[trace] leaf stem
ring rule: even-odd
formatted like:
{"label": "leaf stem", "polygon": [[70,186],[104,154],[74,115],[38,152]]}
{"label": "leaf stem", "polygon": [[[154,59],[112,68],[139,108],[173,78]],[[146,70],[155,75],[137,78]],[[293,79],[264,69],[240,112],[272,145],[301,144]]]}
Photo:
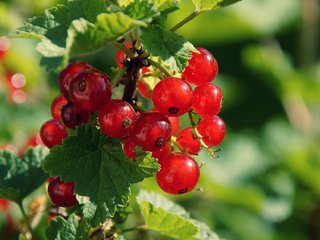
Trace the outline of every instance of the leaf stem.
{"label": "leaf stem", "polygon": [[112,86],[115,87],[121,80],[121,78],[126,71],[127,70],[126,67],[123,67],[119,69],[114,76],[112,80]]}
{"label": "leaf stem", "polygon": [[185,18],[170,29],[170,31],[174,32],[187,23],[199,15],[201,12],[196,9],[197,10],[195,10],[189,15]]}
{"label": "leaf stem", "polygon": [[166,77],[170,77],[171,75],[161,64],[151,59],[148,59],[149,64],[152,65],[157,68],[164,73]]}
{"label": "leaf stem", "polygon": [[146,231],[147,229],[145,225],[140,225],[142,226],[138,226],[130,228],[120,230],[120,233],[130,232],[133,231],[137,231],[142,230]]}
{"label": "leaf stem", "polygon": [[115,46],[115,47],[120,49],[125,53],[127,57],[132,58],[134,57],[134,51],[133,53],[130,49],[126,48],[123,44],[117,42],[113,42],[112,45]]}
{"label": "leaf stem", "polygon": [[29,232],[31,235],[31,239],[34,239],[34,235],[35,236],[32,228],[28,217],[23,206],[22,201],[22,200],[18,202],[17,203],[20,209],[22,214],[27,227]]}

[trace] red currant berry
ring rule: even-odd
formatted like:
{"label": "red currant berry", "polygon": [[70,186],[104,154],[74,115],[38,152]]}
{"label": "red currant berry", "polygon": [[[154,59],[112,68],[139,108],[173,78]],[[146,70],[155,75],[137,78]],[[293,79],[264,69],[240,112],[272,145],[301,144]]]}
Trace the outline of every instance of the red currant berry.
{"label": "red currant berry", "polygon": [[59,120],[60,120],[61,114],[61,108],[68,103],[67,102],[67,101],[63,95],[58,95],[53,101],[51,105],[51,113],[53,118]]}
{"label": "red currant berry", "polygon": [[53,203],[58,206],[63,207],[70,207],[75,205],[79,203],[78,202],[73,192],[74,192],[74,184],[72,183],[66,183],[60,180],[59,176],[53,180],[48,186],[48,193],[52,202]]}
{"label": "red currant berry", "polygon": [[156,150],[152,152],[152,156],[153,158],[157,158],[159,161],[165,157],[170,153],[170,146],[168,143],[162,147],[161,148]]}
{"label": "red currant berry", "polygon": [[51,213],[51,214],[48,215],[48,220],[47,218],[48,222],[52,222],[50,221],[54,219],[59,216],[56,214]]}
{"label": "red currant berry", "polygon": [[216,60],[211,53],[207,50],[203,48],[197,48],[197,49],[200,53],[193,52],[191,59],[189,59],[188,64],[183,73],[183,78],[190,83],[198,85],[203,83],[210,82],[215,78],[218,73],[218,64]]}
{"label": "red currant berry", "polygon": [[194,98],[192,106],[193,110],[198,114],[202,116],[208,116],[217,115],[220,111],[222,106],[223,96],[222,92],[218,86],[214,84],[209,83],[205,83],[205,84],[200,85],[195,88],[193,94],[194,94]]}
{"label": "red currant berry", "polygon": [[130,104],[122,100],[118,99],[116,100],[111,100],[106,103],[99,111],[98,120],[99,120],[99,124],[103,132],[107,135],[113,138],[120,138],[124,137],[128,135],[130,125],[135,120],[136,114],[134,110]]}
{"label": "red currant berry", "polygon": [[54,177],[49,177],[47,180],[49,184],[56,178]]}
{"label": "red currant berry", "polygon": [[156,175],[157,182],[160,188],[164,191],[171,194],[182,194],[193,190],[197,183],[199,179],[200,173],[200,169],[197,163],[193,158],[186,154],[176,152],[172,152],[159,162],[161,169]]}
{"label": "red currant berry", "polygon": [[168,117],[169,120],[172,126],[172,130],[171,135],[175,135],[177,132],[179,128],[180,124],[179,118],[177,117]]}
{"label": "red currant berry", "polygon": [[195,136],[191,127],[187,127],[187,128],[182,129],[179,133],[177,137],[177,142],[180,147],[186,152],[192,154],[197,154],[200,150],[201,146],[200,144],[200,140]]}
{"label": "red currant berry", "polygon": [[158,112],[147,112],[138,116],[135,122],[133,122],[130,133],[130,137],[136,145],[140,146],[146,151],[153,151],[160,148],[166,144],[169,140],[171,136],[172,127],[170,122],[167,117],[162,114]]}
{"label": "red currant berry", "polygon": [[168,77],[160,81],[155,87],[152,94],[152,99],[154,104],[158,111],[166,115],[171,116],[180,116],[189,111],[191,107],[192,103],[193,97],[192,89],[188,83],[183,80],[179,78],[172,77]]}
{"label": "red currant berry", "polygon": [[90,113],[84,110],[77,108],[73,103],[69,103],[62,107],[61,114],[61,120],[64,125],[69,128],[74,128],[79,125],[88,123],[90,117]]}
{"label": "red currant berry", "polygon": [[69,101],[70,99],[70,92],[69,88],[71,80],[80,72],[85,70],[92,69],[94,67],[84,62],[72,62],[63,70],[61,72],[59,76],[59,85],[61,94]]}
{"label": "red currant berry", "polygon": [[88,70],[80,73],[75,76],[72,80],[70,84],[70,95],[72,102],[79,108],[91,112],[98,110],[103,104],[110,100],[112,93],[112,87],[111,82],[109,76],[99,71],[95,70]]}
{"label": "red currant berry", "polygon": [[128,157],[132,159],[136,158],[137,156],[135,150],[135,148],[136,144],[131,140],[133,139],[127,138],[123,140],[122,141],[122,147],[123,151],[126,155]]}
{"label": "red currant berry", "polygon": [[47,122],[43,124],[40,130],[41,141],[42,140],[44,144],[46,147],[51,148],[56,145],[62,143],[62,141],[68,134],[64,126],[61,122],[61,121],[54,119],[50,120],[47,121]]}
{"label": "red currant berry", "polygon": [[197,131],[201,134],[203,138],[202,139],[206,145],[211,146],[216,146],[220,144],[223,140],[225,136],[226,132],[226,127],[224,121],[218,116],[210,116],[212,117],[208,117],[201,119],[197,126]]}
{"label": "red currant berry", "polygon": [[146,83],[145,83],[141,80],[139,80],[137,86],[137,88],[139,92],[141,95],[142,96],[147,99],[151,99],[152,93],[152,92],[149,88]]}
{"label": "red currant berry", "polygon": [[[122,68],[124,66],[122,62],[123,61],[126,59],[126,55],[124,51],[123,53],[123,51],[119,49],[116,53],[116,62],[119,68]],[[126,44],[125,42],[125,47],[129,49],[130,47],[131,49],[131,45],[128,41]]]}

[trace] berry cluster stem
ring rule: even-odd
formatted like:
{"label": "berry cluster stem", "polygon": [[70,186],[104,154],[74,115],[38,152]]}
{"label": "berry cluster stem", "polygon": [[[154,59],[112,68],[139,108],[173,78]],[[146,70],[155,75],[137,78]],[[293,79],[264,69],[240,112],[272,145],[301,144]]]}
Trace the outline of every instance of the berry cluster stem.
{"label": "berry cluster stem", "polygon": [[202,136],[198,131],[196,128],[196,124],[197,125],[194,120],[192,111],[191,109],[188,113],[188,114],[193,131],[193,135],[194,133],[195,135],[199,140],[202,147],[206,149],[210,156],[214,157],[214,155],[216,151],[212,148],[211,148],[205,144],[202,138]]}
{"label": "berry cluster stem", "polygon": [[157,68],[164,73],[166,77],[170,77],[171,75],[161,64],[151,59],[148,59],[149,64],[152,65]]}
{"label": "berry cluster stem", "polygon": [[193,12],[185,18],[170,29],[173,33],[174,32],[187,23],[199,15],[201,12],[197,10],[196,10]]}
{"label": "berry cluster stem", "polygon": [[135,92],[139,76],[139,72],[140,68],[136,66],[133,64],[134,65],[130,65],[128,70],[124,75],[124,79],[125,87],[122,99],[127,102],[134,106],[135,104],[133,101],[133,96]]}
{"label": "berry cluster stem", "polygon": [[23,206],[22,202],[21,200],[18,204],[19,207],[23,216],[25,223],[29,232],[31,236],[30,240],[31,239],[33,240],[34,238],[34,233],[32,228],[28,217]]}

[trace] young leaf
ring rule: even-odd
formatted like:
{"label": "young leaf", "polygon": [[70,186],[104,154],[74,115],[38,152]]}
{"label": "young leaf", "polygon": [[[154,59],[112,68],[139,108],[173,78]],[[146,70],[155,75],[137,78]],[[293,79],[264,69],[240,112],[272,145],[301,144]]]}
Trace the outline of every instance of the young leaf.
{"label": "young leaf", "polygon": [[197,11],[199,11],[200,12],[213,10],[218,8],[227,6],[235,3],[240,1],[242,0],[192,0],[194,4],[196,7]]}
{"label": "young leaf", "polygon": [[154,3],[149,1],[135,1],[127,6],[124,10],[124,14],[125,14],[133,18],[134,19],[147,21],[145,22],[151,22],[153,18],[160,15],[160,13]]}
{"label": "young leaf", "polygon": [[31,148],[25,153],[24,157],[21,158],[14,154],[9,152],[5,151],[0,152],[0,198],[4,198],[16,202],[20,202],[27,196],[35,190],[44,183],[48,176],[43,172],[42,168],[42,164],[45,157],[47,153],[47,149],[42,147],[35,148]]}
{"label": "young leaf", "polygon": [[47,231],[47,236],[48,240],[75,240],[76,238],[76,232],[78,225],[78,223],[74,214],[73,214],[69,216],[68,220],[66,220],[60,216],[50,221],[50,223],[49,227]]}
{"label": "young leaf", "polygon": [[150,193],[145,191],[141,191],[137,197],[137,201],[140,206],[143,215],[146,222],[146,228],[150,230],[155,231],[159,233],[176,239],[193,240],[219,240],[220,238],[214,233],[203,223],[198,222],[190,217],[188,213],[181,207],[158,194],[154,193]]}
{"label": "young leaf", "polygon": [[115,40],[122,35],[133,28],[139,26],[146,26],[144,22],[136,20],[120,12],[116,13],[112,13],[108,14],[104,13],[99,15],[95,24],[91,23],[84,19],[76,20],[73,21],[68,31],[67,46],[67,56],[72,56],[87,53],[98,49],[105,45],[107,42]]}
{"label": "young leaf", "polygon": [[196,51],[193,45],[182,37],[170,31],[164,29],[159,26],[155,25],[145,29],[141,37],[145,49],[154,56],[158,56],[174,71],[179,72],[183,72],[183,71],[192,55],[192,51]]}
{"label": "young leaf", "polygon": [[150,153],[139,153],[137,158],[134,160],[129,159],[123,152],[119,140],[110,138],[94,127],[88,125],[77,128],[76,134],[65,139],[62,145],[58,145],[51,149],[50,153],[46,158],[44,168],[51,176],[60,176],[63,181],[75,183],[75,192],[80,195],[89,197],[91,201],[100,208],[97,214],[106,214],[113,215],[117,205],[123,206],[127,204],[130,191],[130,184],[140,182],[145,178],[150,177],[158,171],[159,167],[155,159],[152,158]]}

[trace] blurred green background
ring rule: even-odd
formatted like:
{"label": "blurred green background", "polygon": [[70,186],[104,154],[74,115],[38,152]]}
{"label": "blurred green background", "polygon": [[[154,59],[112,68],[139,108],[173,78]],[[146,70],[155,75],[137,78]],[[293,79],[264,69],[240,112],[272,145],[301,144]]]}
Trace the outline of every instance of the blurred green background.
{"label": "blurred green background", "polygon": [[[220,115],[227,124],[227,136],[216,159],[211,159],[205,151],[200,153],[199,160],[207,163],[202,169],[199,187],[203,188],[205,192],[197,192],[173,199],[186,207],[195,218],[205,222],[223,238],[230,240],[320,240],[320,60],[320,4],[318,0],[244,0],[233,6],[213,12],[204,13],[177,31],[195,45],[209,49],[219,62],[219,77],[214,81],[224,91],[224,105]],[[0,64],[0,147],[19,150],[24,147],[30,136],[38,131],[42,123],[50,118],[50,105],[52,100],[58,93],[56,74],[47,72],[40,67],[40,57],[35,50],[36,41],[13,39],[7,54]],[[59,2],[54,0],[0,0],[0,36],[4,35],[20,26],[27,17],[41,14],[45,8]],[[18,228],[19,214],[12,203],[9,213],[4,210],[0,214],[1,239],[9,239],[9,235],[15,236],[14,231]],[[103,51],[84,59],[100,69],[110,73],[110,67],[116,65],[114,57],[115,49],[108,45]],[[168,20],[168,27],[172,26],[190,13],[193,9],[192,1],[183,1],[180,5],[181,10],[171,15]],[[160,192],[154,180],[150,178],[138,187]],[[127,225],[131,226],[142,220],[134,210],[134,215],[129,218]],[[18,85],[12,86],[13,75],[18,79]],[[8,224],[8,215],[12,217],[13,224]],[[133,196],[137,193],[138,189],[136,185]]]}

